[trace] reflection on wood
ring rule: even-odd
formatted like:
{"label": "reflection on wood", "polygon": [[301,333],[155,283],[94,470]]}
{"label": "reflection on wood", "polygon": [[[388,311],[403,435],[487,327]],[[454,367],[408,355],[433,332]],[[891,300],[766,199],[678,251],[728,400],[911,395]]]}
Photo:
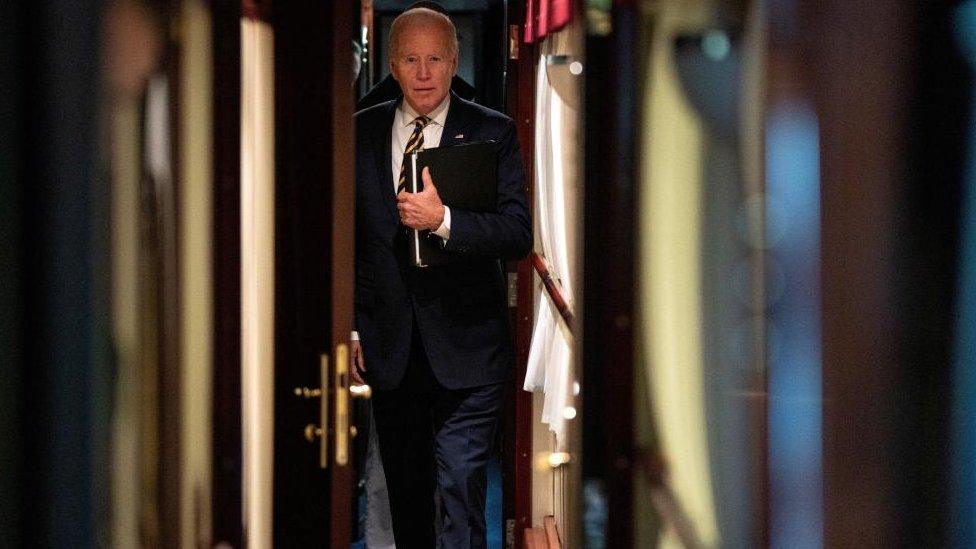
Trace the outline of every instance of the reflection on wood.
{"label": "reflection on wood", "polygon": [[272,14],[272,0],[242,0],[241,5],[241,13],[244,18],[254,20],[266,22],[270,23]]}
{"label": "reflection on wood", "polygon": [[275,363],[275,238],[275,79],[275,38],[271,25],[243,17],[241,24],[241,312],[242,419],[243,489],[244,500],[245,545],[253,549],[272,547],[272,512],[274,452],[274,411]]}

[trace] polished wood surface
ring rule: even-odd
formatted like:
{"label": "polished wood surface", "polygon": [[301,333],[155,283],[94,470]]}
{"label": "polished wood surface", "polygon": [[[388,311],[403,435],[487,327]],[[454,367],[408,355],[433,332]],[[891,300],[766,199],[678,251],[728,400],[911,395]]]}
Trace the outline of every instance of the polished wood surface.
{"label": "polished wood surface", "polygon": [[[534,276],[531,262],[527,259],[509,266],[509,272],[516,275],[517,304],[513,311],[513,324],[515,331],[516,366],[511,388],[513,405],[504,418],[504,460],[503,515],[507,521],[513,521],[511,527],[506,523],[506,530],[512,532],[516,549],[523,547],[524,537],[514,534],[531,525],[532,501],[532,394],[522,390],[522,384],[525,378],[533,326],[534,294]],[[535,197],[533,196],[534,164],[535,70],[538,53],[536,46],[522,44],[518,59],[509,59],[506,96],[507,112],[515,122],[522,155],[528,205],[533,210]],[[524,17],[524,2],[508,2],[508,21],[522,21]]]}
{"label": "polished wood surface", "polygon": [[352,170],[353,166],[351,43],[354,23],[358,20],[353,3],[297,0],[274,4],[275,58],[276,221],[275,228],[275,384],[274,546],[314,546],[349,547],[353,505],[350,467],[335,462],[335,389],[326,386],[329,425],[322,426],[328,439],[329,461],[326,470],[319,466],[320,441],[309,444],[301,434],[308,423],[319,424],[321,400],[296,398],[294,388],[321,386],[320,354],[329,355],[327,379],[334,379],[337,344],[347,342],[352,324],[353,242]]}
{"label": "polished wood surface", "polygon": [[268,22],[272,22],[272,10],[273,0],[241,0],[241,13],[243,17]]}
{"label": "polished wood surface", "polygon": [[[182,424],[183,420],[181,361],[182,336],[181,331],[179,248],[180,244],[179,223],[180,182],[170,178],[152,182],[156,219],[159,283],[157,296],[158,302],[159,355],[158,368],[159,413],[158,420],[158,474],[160,537],[161,546],[179,546],[183,525],[181,510],[181,483],[183,472]],[[169,41],[165,56],[174,62],[168,64],[165,71],[168,82],[168,109],[170,174],[181,174],[180,150],[182,139],[179,116],[181,107],[179,91],[181,78],[179,58],[183,54],[177,41]]]}
{"label": "polished wood surface", "polygon": [[[352,125],[354,106],[352,88],[353,76],[350,61],[352,57],[351,41],[357,32],[354,24],[359,18],[352,1],[344,0],[329,3],[331,25],[327,32],[332,42],[329,46],[329,83],[331,87],[330,138],[332,155],[331,162],[331,249],[330,253],[331,277],[331,346],[333,357],[339,344],[349,344],[350,328],[353,324],[354,245],[355,231],[345,229],[355,227],[355,181],[354,177],[355,155],[354,147],[355,135]],[[352,536],[352,515],[358,507],[354,498],[352,466],[334,463],[331,472],[331,509],[329,531],[331,546],[338,549],[348,547]]]}
{"label": "polished wood surface", "polygon": [[243,532],[242,515],[241,360],[241,251],[240,196],[241,40],[241,4],[236,0],[211,2],[212,15],[214,75],[213,88],[214,141],[213,145],[214,179],[214,297],[213,464],[211,511],[212,519],[212,540],[216,543],[225,542],[234,547],[242,546]]}
{"label": "polished wood surface", "polygon": [[948,491],[952,482],[948,456],[951,380],[952,285],[956,279],[954,256],[966,117],[959,115],[971,107],[965,73],[953,42],[953,4],[857,0],[802,1],[801,20],[807,22],[797,40],[820,128],[822,328],[824,547],[952,546]]}

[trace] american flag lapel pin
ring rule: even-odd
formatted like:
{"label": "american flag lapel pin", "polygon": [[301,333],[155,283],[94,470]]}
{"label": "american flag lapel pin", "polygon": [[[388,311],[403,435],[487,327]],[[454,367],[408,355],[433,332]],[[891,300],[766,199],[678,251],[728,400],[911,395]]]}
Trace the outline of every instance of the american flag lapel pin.
{"label": "american flag lapel pin", "polygon": [[458,134],[453,138],[456,139],[463,139],[464,135],[462,134]]}

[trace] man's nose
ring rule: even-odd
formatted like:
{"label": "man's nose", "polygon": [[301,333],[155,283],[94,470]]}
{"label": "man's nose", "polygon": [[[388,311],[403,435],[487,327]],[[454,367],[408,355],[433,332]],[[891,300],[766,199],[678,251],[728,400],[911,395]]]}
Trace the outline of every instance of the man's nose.
{"label": "man's nose", "polygon": [[426,79],[430,77],[431,73],[430,68],[426,61],[420,61],[418,69],[418,78],[422,79]]}

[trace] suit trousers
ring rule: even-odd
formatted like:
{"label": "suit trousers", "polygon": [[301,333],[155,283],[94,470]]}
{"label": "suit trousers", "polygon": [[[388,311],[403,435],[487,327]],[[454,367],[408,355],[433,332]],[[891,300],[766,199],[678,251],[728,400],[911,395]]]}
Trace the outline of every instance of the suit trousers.
{"label": "suit trousers", "polygon": [[[403,380],[394,390],[374,391],[373,408],[389,496],[395,542],[398,549],[430,549],[436,547],[447,549],[485,548],[487,544],[485,517],[487,464],[502,403],[504,390],[501,383],[466,389],[448,390],[438,382],[429,365],[415,321],[409,364]],[[435,493],[440,505],[440,527],[435,540]]]}
{"label": "suit trousers", "polygon": [[381,458],[373,411],[369,410],[369,430],[367,446],[364,477],[366,496],[366,512],[363,538],[367,549],[395,549],[387,486]]}

